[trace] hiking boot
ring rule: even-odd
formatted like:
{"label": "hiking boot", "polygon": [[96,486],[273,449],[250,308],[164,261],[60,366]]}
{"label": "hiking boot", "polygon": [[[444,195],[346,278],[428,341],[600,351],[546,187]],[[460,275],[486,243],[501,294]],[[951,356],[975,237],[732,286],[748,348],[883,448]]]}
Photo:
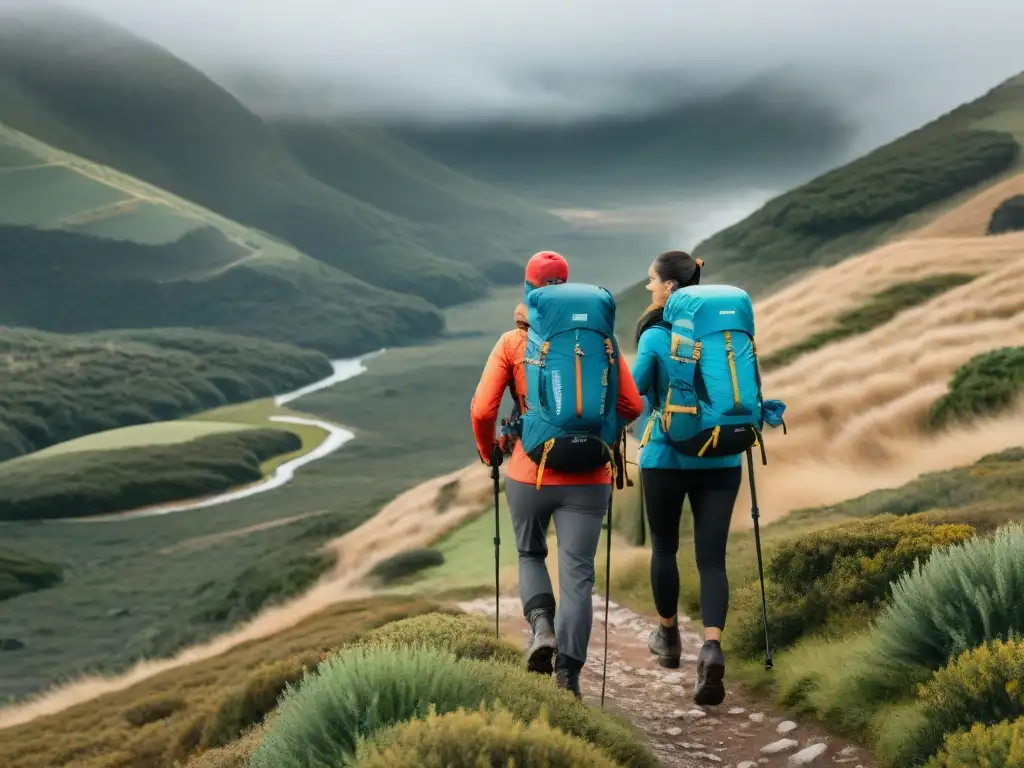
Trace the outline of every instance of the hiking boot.
{"label": "hiking boot", "polygon": [[552,660],[557,648],[556,640],[551,613],[544,610],[535,610],[530,613],[529,619],[532,629],[532,638],[526,653],[528,671],[550,676],[553,670]]}
{"label": "hiking boot", "polygon": [[649,638],[648,645],[650,652],[657,656],[660,664],[665,667],[674,669],[680,667],[681,647],[681,639],[678,624],[668,628],[661,623],[651,631]]}
{"label": "hiking boot", "polygon": [[556,683],[558,688],[567,690],[573,693],[576,699],[582,700],[582,695],[579,682],[580,670],[559,668],[556,673]]}
{"label": "hiking boot", "polygon": [[706,640],[703,645],[698,656],[697,676],[693,698],[694,702],[699,705],[720,705],[726,696],[723,681],[725,670],[725,657],[718,640]]}

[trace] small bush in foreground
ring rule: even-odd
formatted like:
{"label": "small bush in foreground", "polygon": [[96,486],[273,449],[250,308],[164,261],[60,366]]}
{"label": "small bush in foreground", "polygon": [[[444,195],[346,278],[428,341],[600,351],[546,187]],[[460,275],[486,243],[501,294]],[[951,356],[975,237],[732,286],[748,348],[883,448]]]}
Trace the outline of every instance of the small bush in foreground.
{"label": "small bush in foreground", "polygon": [[991,536],[982,537],[933,553],[925,564],[918,563],[893,584],[891,602],[878,617],[875,626],[878,655],[896,664],[916,664],[938,670],[954,655],[981,645],[989,640],[1024,632],[1024,569],[1024,526],[1015,522],[1002,528]]}
{"label": "small bush in foreground", "polygon": [[1024,717],[1011,722],[1004,721],[995,725],[974,724],[969,730],[947,736],[942,750],[926,763],[926,768],[965,768],[965,766],[977,766],[985,768],[1024,768]]}
{"label": "small bush in foreground", "polygon": [[241,684],[222,699],[213,713],[205,720],[198,746],[206,749],[223,746],[235,739],[247,729],[260,723],[275,707],[279,698],[289,685],[301,680],[322,661],[325,655],[319,652],[311,652],[288,659],[262,665]]}
{"label": "small bush in foreground", "polygon": [[20,461],[0,466],[0,520],[34,520],[101,515],[216,493],[262,479],[261,464],[269,458],[299,450],[302,440],[290,431],[268,428],[209,434],[183,443],[144,446],[108,451],[91,451]]}
{"label": "small bush in foreground", "polygon": [[362,640],[363,644],[381,648],[397,647],[430,648],[451,653],[460,659],[489,659],[516,664],[522,661],[522,649],[506,640],[497,639],[493,624],[484,617],[475,615],[441,613],[437,612],[420,615],[390,623],[367,633]]}
{"label": "small bush in foreground", "polygon": [[950,380],[948,393],[933,404],[928,416],[928,425],[933,428],[939,428],[958,421],[963,421],[978,417],[995,415],[1011,405],[1024,387],[1024,347],[1004,347],[975,356],[955,371]]}
{"label": "small bush in foreground", "polygon": [[356,764],[359,768],[474,768],[499,765],[510,768],[531,768],[536,765],[551,768],[616,768],[616,764],[593,746],[551,727],[541,719],[526,725],[505,710],[469,712],[461,710],[443,715],[432,713],[425,719],[401,724],[378,734],[373,741],[361,746]]}
{"label": "small bush in foreground", "polygon": [[442,713],[465,707],[476,708],[487,699],[485,686],[467,674],[467,667],[452,655],[439,651],[400,649],[383,650],[355,648],[344,650],[324,662],[301,685],[289,688],[282,698],[276,721],[252,757],[251,768],[280,768],[351,765],[360,739],[371,736],[380,729],[409,719],[426,717],[430,703]]}
{"label": "small bush in foreground", "polygon": [[443,553],[437,550],[426,548],[414,548],[399,553],[382,561],[373,567],[368,575],[373,579],[384,585],[399,581],[427,568],[443,565],[445,561]]}
{"label": "small bush in foreground", "polygon": [[989,725],[1008,719],[1013,720],[1024,715],[1024,640],[1014,639],[1007,642],[998,640],[963,653],[935,674],[932,680],[920,686],[918,697],[922,717],[917,727],[909,732],[893,765],[910,765],[923,763],[941,747],[945,735],[967,729],[974,723]]}
{"label": "small bush in foreground", "polygon": [[[835,621],[846,622],[871,615],[888,596],[891,582],[912,567],[917,560],[927,558],[934,548],[967,540],[974,534],[968,525],[936,525],[890,516],[870,519],[846,522],[798,537],[781,546],[771,558],[767,571],[771,602],[770,626],[773,644],[779,648],[790,645],[800,638]],[[757,585],[748,585],[737,593],[736,615],[729,638],[729,646],[747,658],[759,654],[763,643],[760,613],[760,598]]]}
{"label": "small bush in foreground", "polygon": [[996,235],[1009,232],[1024,231],[1024,194],[1018,194],[1005,200],[994,210],[989,222],[986,234],[991,235]]}
{"label": "small bush in foreground", "polygon": [[571,695],[556,688],[551,678],[542,678],[521,668],[492,661],[462,660],[440,650],[397,648],[354,648],[345,650],[321,664],[316,672],[283,696],[274,724],[253,756],[249,768],[311,768],[318,765],[351,766],[359,742],[392,725],[426,717],[432,705],[440,715],[462,708],[473,709],[497,701],[521,720],[532,721],[546,708],[551,725],[597,746],[623,764],[642,768],[658,766],[648,749],[625,723],[575,700]]}

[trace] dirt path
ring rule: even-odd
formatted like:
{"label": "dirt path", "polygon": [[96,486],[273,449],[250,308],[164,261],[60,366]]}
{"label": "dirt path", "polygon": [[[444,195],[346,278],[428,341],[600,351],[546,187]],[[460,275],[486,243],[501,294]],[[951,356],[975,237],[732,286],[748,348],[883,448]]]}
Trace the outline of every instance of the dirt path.
{"label": "dirt path", "polygon": [[[726,677],[727,697],[721,706],[694,706],[691,697],[701,639],[691,619],[681,617],[684,652],[680,670],[663,669],[646,647],[651,620],[612,602],[609,607],[609,650],[605,708],[618,711],[646,733],[660,763],[668,768],[777,768],[799,765],[843,765],[852,768],[876,768],[877,762],[860,746],[825,734],[816,724],[797,722],[775,712],[740,689]],[[590,647],[590,657],[580,679],[585,699],[599,705],[604,641],[604,598],[594,595],[594,627]],[[502,635],[525,642],[528,629],[518,598],[501,598]],[[461,610],[494,616],[494,598],[459,603]]]}

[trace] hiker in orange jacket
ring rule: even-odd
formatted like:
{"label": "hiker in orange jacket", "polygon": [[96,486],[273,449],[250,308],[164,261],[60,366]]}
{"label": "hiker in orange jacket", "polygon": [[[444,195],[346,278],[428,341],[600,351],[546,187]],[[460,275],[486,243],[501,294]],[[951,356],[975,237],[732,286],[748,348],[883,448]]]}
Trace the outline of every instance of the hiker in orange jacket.
{"label": "hiker in orange jacket", "polygon": [[[609,504],[613,475],[611,466],[577,475],[546,468],[536,488],[538,468],[516,440],[507,471],[506,491],[519,555],[519,589],[524,613],[534,632],[527,654],[527,668],[549,676],[553,670],[552,659],[557,652],[557,678],[559,686],[580,697],[579,673],[586,660],[593,619],[592,602],[595,557],[603,523]],[[525,305],[518,306],[515,315],[517,327],[503,334],[492,349],[471,403],[471,418],[479,457],[489,466],[495,442],[494,430],[504,392],[510,386],[521,412],[525,412],[526,376],[524,362],[528,326]],[[546,251],[533,255],[526,268],[527,290],[568,281],[568,264],[558,253]],[[643,404],[629,369],[617,359],[619,384],[616,411],[623,429],[642,413]],[[548,553],[546,535],[550,520],[554,519],[558,549],[561,608],[556,615],[554,594],[545,561]]]}

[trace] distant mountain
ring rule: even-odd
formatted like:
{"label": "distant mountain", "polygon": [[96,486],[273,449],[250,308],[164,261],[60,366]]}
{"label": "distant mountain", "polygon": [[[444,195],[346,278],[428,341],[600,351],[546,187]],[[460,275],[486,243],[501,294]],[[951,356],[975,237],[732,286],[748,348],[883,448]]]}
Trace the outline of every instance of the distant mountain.
{"label": "distant mountain", "polygon": [[[693,251],[708,261],[707,276],[713,282],[734,282],[760,297],[809,269],[833,264],[852,254],[867,250],[925,220],[927,216],[1023,167],[1021,147],[1024,143],[1024,72],[1000,84],[982,96],[885,145],[775,197],[751,215],[700,243]],[[649,298],[641,282],[619,294],[620,316],[636,318]],[[633,338],[629,328],[622,325],[621,330]]]}
{"label": "distant mountain", "polygon": [[453,168],[510,191],[555,206],[612,205],[658,200],[716,186],[783,188],[810,176],[842,153],[854,130],[832,106],[779,77],[762,77],[721,95],[666,102],[660,109],[586,121],[537,123],[421,124],[396,123],[386,126],[391,133]]}
{"label": "distant mountain", "polygon": [[[0,18],[0,121],[53,146],[118,169],[250,227],[276,235],[316,259],[371,284],[418,295],[441,307],[483,294],[489,285],[485,274],[502,274],[501,261],[522,260],[515,241],[538,231],[560,231],[565,227],[556,217],[469,180],[374,131],[350,133],[322,125],[289,124],[279,133],[202,73],[161,48],[96,18],[65,11],[5,11]],[[385,178],[393,181],[392,193],[401,196],[406,182],[432,194],[428,215],[407,202],[390,205]],[[359,169],[346,169],[345,158],[360,158]]]}

